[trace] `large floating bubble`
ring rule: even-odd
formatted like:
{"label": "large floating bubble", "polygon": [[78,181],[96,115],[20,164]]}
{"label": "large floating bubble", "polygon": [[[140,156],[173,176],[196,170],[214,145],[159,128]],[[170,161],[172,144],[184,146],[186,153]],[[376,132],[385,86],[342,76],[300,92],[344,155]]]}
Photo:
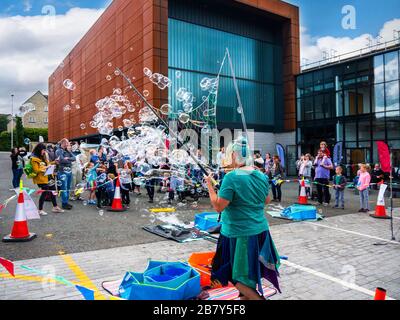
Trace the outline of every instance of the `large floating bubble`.
{"label": "large floating bubble", "polygon": [[163,104],[160,108],[160,112],[164,115],[168,115],[172,109],[172,106],[169,104]]}
{"label": "large floating bubble", "polygon": [[75,83],[71,80],[70,79],[66,79],[65,81],[64,79],[63,85],[65,88],[72,91],[76,89],[76,87]]}
{"label": "large floating bubble", "polygon": [[179,116],[179,120],[182,124],[186,124],[190,121],[190,117],[189,115],[185,113],[181,113]]}

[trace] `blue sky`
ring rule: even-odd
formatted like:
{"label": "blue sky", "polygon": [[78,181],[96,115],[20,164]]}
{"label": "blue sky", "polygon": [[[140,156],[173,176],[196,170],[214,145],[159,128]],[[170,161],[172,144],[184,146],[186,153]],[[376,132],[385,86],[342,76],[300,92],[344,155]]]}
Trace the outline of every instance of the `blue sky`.
{"label": "blue sky", "polygon": [[[319,37],[328,35],[336,37],[340,37],[344,36],[355,37],[366,33],[377,34],[382,26],[385,22],[394,18],[400,18],[400,0],[328,0],[285,0],[288,2],[296,5],[300,7],[301,15],[301,25],[307,28],[308,34],[313,37]],[[41,15],[43,6],[47,5],[51,5],[55,7],[57,14],[64,14],[70,9],[74,7],[89,8],[105,8],[112,0],[18,0],[0,0],[0,15],[4,16],[23,15],[21,16],[34,15]],[[346,30],[341,27],[341,21],[343,17],[341,10],[344,5],[353,5],[356,10],[356,30]]]}
{"label": "blue sky", "polygon": [[[319,37],[328,35],[336,37],[344,37],[342,36],[356,37],[366,33],[376,35],[384,23],[395,18],[400,18],[400,0],[306,0],[287,0],[285,1],[298,6],[300,9],[300,21],[302,26],[307,28],[309,34],[314,37]],[[343,29],[341,21],[344,16],[341,9],[346,5],[353,5],[356,11],[356,30]]]}

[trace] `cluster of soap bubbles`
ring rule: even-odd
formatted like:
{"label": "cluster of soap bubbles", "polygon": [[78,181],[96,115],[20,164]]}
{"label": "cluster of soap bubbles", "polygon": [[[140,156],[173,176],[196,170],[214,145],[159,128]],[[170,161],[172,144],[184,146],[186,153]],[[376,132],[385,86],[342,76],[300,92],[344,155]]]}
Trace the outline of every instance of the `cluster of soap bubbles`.
{"label": "cluster of soap bubbles", "polygon": [[172,84],[171,80],[167,77],[159,73],[153,73],[149,68],[145,67],[143,71],[144,71],[144,73],[150,80],[153,84],[157,85],[159,89],[163,90],[172,86]]}
{"label": "cluster of soap bubbles", "polygon": [[21,116],[23,116],[30,112],[34,111],[36,108],[34,104],[32,103],[24,103],[26,104],[22,105],[19,109]]}
{"label": "cluster of soap bubbles", "polygon": [[201,80],[200,85],[201,90],[211,92],[209,93],[216,94],[218,90],[218,85],[219,83],[218,78],[210,78],[206,77]]}
{"label": "cluster of soap bubbles", "polygon": [[178,101],[183,103],[183,108],[184,112],[188,113],[192,112],[193,108],[193,103],[195,102],[195,98],[192,92],[188,91],[186,88],[182,87],[177,91],[176,96],[176,97]]}
{"label": "cluster of soap bubbles", "polygon": [[119,126],[118,129],[123,132],[124,127],[130,127],[135,124],[135,119],[134,115],[124,116],[128,113],[132,113],[135,112],[136,108],[140,107],[140,103],[132,104],[127,95],[124,95],[122,89],[118,88],[113,90],[113,94],[109,97],[108,96],[97,101],[95,105],[98,111],[93,117],[89,124],[91,128],[95,128],[98,129],[99,133],[105,135],[112,135],[114,127],[113,119],[120,119],[124,117],[122,122],[124,126]]}

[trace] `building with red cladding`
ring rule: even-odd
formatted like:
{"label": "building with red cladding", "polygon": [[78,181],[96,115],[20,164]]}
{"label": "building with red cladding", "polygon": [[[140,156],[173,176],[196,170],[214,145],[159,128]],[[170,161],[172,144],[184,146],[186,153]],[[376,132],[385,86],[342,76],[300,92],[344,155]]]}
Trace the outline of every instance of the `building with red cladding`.
{"label": "building with red cladding", "polygon": [[[300,66],[299,37],[299,8],[279,0],[114,0],[98,20],[73,49],[49,78],[49,140],[55,142],[64,137],[74,139],[97,138],[98,131],[90,127],[89,123],[96,112],[95,102],[102,98],[111,95],[114,88],[123,88],[127,86],[122,77],[113,76],[114,68],[118,67],[132,78],[135,85],[141,90],[149,90],[149,102],[157,106],[167,102],[175,104],[174,87],[163,91],[151,83],[142,72],[145,67],[173,78],[177,70],[182,73],[186,86],[198,86],[198,79],[219,72],[215,62],[222,58],[225,47],[229,48],[234,62],[249,128],[253,128],[257,132],[256,141],[263,150],[265,141],[282,137],[294,145],[295,115],[295,75],[299,73]],[[236,109],[234,95],[228,84],[220,95],[218,106],[218,126],[222,128],[241,128],[240,117],[231,111]],[[74,91],[66,90],[62,82],[69,78],[77,85]],[[64,105],[71,105],[72,109],[64,113]],[[120,119],[114,123],[115,127],[123,123]],[[112,80],[106,80],[107,75],[112,75]],[[133,101],[134,94],[128,94]],[[82,129],[80,124],[85,124],[86,128]],[[227,73],[224,78],[231,79]],[[74,108],[77,103],[81,109]]]}

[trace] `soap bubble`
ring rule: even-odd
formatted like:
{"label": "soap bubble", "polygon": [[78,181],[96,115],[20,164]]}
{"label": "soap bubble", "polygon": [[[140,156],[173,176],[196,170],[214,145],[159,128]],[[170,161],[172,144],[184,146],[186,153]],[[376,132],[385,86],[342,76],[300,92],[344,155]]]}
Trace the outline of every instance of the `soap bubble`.
{"label": "soap bubble", "polygon": [[148,77],[151,77],[152,73],[152,72],[149,68],[145,67],[143,70],[145,75]]}
{"label": "soap bubble", "polygon": [[131,127],[132,125],[132,121],[128,119],[124,119],[123,122],[124,126],[127,127]]}
{"label": "soap bubble", "polygon": [[116,76],[120,76],[121,74],[122,73],[118,70],[115,70],[114,73]]}
{"label": "soap bubble", "polygon": [[110,61],[108,64],[108,67],[112,67],[112,63]]}
{"label": "soap bubble", "polygon": [[70,79],[66,79],[65,81],[64,79],[63,85],[65,88],[72,91],[76,89],[76,87],[75,83],[71,80]]}
{"label": "soap bubble", "polygon": [[88,204],[88,201],[85,200],[81,203],[85,206],[89,205]]}
{"label": "soap bubble", "polygon": [[32,103],[27,103],[23,105],[19,108],[19,109],[20,112],[23,116],[32,111],[36,110],[36,106]]}
{"label": "soap bubble", "polygon": [[84,130],[86,129],[86,126],[83,122],[80,126],[81,129]]}
{"label": "soap bubble", "polygon": [[98,212],[100,216],[103,216],[104,214],[104,210],[99,210]]}
{"label": "soap bubble", "polygon": [[181,113],[179,116],[179,121],[183,124],[187,124],[189,122],[190,118],[190,116],[189,115],[185,113]]}
{"label": "soap bubble", "polygon": [[181,71],[176,71],[175,73],[175,77],[179,79],[179,77],[180,79],[182,75]]}
{"label": "soap bubble", "polygon": [[107,75],[106,78],[106,80],[110,81],[111,79],[112,81],[112,76],[111,75]]}
{"label": "soap bubble", "polygon": [[240,107],[238,107],[237,110],[238,113],[241,114],[242,114],[242,108]]}
{"label": "soap bubble", "polygon": [[24,143],[25,145],[29,145],[31,141],[30,140],[29,138],[25,138],[24,141]]}
{"label": "soap bubble", "polygon": [[[63,172],[67,173],[67,174],[72,172],[72,169],[69,167],[64,167]],[[66,179],[66,176],[62,175],[63,179],[65,176],[65,179],[62,180],[65,180]]]}
{"label": "soap bubble", "polygon": [[78,105],[75,105],[75,108],[78,110],[81,108],[80,105],[76,104]]}
{"label": "soap bubble", "polygon": [[149,164],[147,163],[141,163],[138,168],[139,172],[143,174],[144,174],[151,170],[151,168]]}
{"label": "soap bubble", "polygon": [[71,104],[75,104],[75,100],[73,99],[71,99]]}
{"label": "soap bubble", "polygon": [[156,116],[150,108],[146,106],[147,107],[142,108],[139,113],[139,119],[140,123],[151,122],[158,120],[157,116]]}
{"label": "soap bubble", "polygon": [[160,112],[165,115],[168,115],[170,111],[171,109],[172,111],[172,106],[168,104],[165,104],[160,107]]}
{"label": "soap bubble", "polygon": [[124,129],[124,127],[122,126],[118,126],[118,130],[121,131],[125,130]]}
{"label": "soap bubble", "polygon": [[148,90],[144,90],[143,93],[144,97],[148,97],[150,93],[149,92]]}

